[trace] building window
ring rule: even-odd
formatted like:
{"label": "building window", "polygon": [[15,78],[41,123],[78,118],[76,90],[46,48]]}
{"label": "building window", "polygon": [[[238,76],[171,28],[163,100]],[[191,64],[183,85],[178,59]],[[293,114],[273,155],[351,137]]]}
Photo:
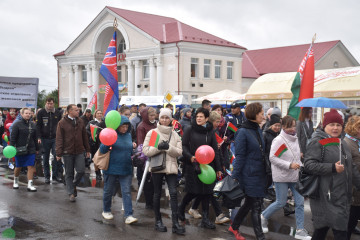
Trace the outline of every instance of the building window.
{"label": "building window", "polygon": [[88,102],[87,103],[88,99],[86,98],[82,98],[81,97],[80,102],[81,100],[82,110],[86,109]]}
{"label": "building window", "polygon": [[196,58],[191,58],[191,78],[198,78],[198,60],[200,59]]}
{"label": "building window", "polygon": [[117,66],[118,81],[118,82],[122,82],[122,67],[121,66]]}
{"label": "building window", "polygon": [[146,60],[141,61],[143,62],[143,80],[148,80],[149,78],[149,62],[150,61]]}
{"label": "building window", "polygon": [[210,70],[211,60],[209,59],[204,59],[204,78],[210,78]]}
{"label": "building window", "polygon": [[221,60],[215,60],[215,79],[220,79],[221,77]]}
{"label": "building window", "polygon": [[119,44],[118,45],[118,53],[123,53],[126,48],[125,40],[123,39],[121,39]]}
{"label": "building window", "polygon": [[87,71],[85,67],[86,66],[82,66],[82,83],[87,83]]}
{"label": "building window", "polygon": [[233,78],[233,62],[227,62],[227,78],[228,80],[232,80]]}
{"label": "building window", "polygon": [[191,100],[194,100],[198,98],[198,95],[191,95]]}
{"label": "building window", "polygon": [[337,61],[335,61],[333,65],[335,69],[336,68],[339,68],[339,65]]}

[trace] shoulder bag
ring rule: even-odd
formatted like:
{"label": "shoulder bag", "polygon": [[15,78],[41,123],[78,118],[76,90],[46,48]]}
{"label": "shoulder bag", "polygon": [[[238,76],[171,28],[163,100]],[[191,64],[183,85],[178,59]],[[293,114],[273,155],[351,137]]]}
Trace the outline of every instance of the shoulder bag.
{"label": "shoulder bag", "polygon": [[110,147],[109,151],[104,154],[100,153],[100,147],[95,154],[93,158],[93,162],[94,162],[95,169],[107,170],[108,169],[110,156],[111,149]]}
{"label": "shoulder bag", "polygon": [[31,124],[29,121],[29,132],[26,144],[25,146],[16,147],[16,156],[20,156],[27,155],[29,153],[28,148],[28,146],[31,134]]}
{"label": "shoulder bag", "polygon": [[[157,172],[165,169],[166,167],[166,152],[161,151],[160,153],[154,156],[150,157],[150,164],[151,172]],[[171,135],[172,135],[172,131],[171,130],[170,136],[168,142],[169,143],[170,143]]]}

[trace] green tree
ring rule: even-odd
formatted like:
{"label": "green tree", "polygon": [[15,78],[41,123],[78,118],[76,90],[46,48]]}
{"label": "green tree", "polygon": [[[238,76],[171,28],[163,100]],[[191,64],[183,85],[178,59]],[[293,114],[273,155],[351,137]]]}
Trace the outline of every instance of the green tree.
{"label": "green tree", "polygon": [[59,104],[58,95],[58,89],[56,89],[52,90],[49,94],[47,94],[46,98],[51,97],[54,99],[55,107],[56,108],[58,108]]}
{"label": "green tree", "polygon": [[45,104],[46,95],[46,91],[44,90],[43,90],[38,93],[37,102],[37,108],[43,108]]}
{"label": "green tree", "polygon": [[55,89],[48,93],[47,94],[46,90],[43,90],[38,93],[38,97],[37,108],[44,108],[46,101],[47,98],[52,97],[54,99],[55,107],[56,108],[58,108],[59,104],[58,97],[58,89]]}

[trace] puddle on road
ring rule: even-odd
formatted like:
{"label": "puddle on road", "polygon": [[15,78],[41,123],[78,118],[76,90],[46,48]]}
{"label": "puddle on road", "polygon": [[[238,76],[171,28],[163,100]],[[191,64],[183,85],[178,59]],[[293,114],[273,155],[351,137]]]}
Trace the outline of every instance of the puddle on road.
{"label": "puddle on road", "polygon": [[46,230],[40,226],[39,226],[33,222],[17,217],[9,216],[11,217],[5,218],[0,218],[0,231],[7,236],[9,237],[12,235],[8,235],[6,234],[11,234],[11,230],[8,229],[12,229],[15,235],[13,236],[19,239],[23,238],[27,238],[30,236],[35,233],[39,233],[46,232]]}

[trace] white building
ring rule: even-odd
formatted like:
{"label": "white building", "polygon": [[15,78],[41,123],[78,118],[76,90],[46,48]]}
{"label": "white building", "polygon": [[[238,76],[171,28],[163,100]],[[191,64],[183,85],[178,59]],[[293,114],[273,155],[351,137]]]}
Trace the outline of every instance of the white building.
{"label": "white building", "polygon": [[118,70],[119,96],[132,96],[163,95],[168,91],[174,94],[183,95],[189,104],[193,99],[224,89],[230,89],[240,92],[242,71],[242,53],[247,49],[236,44],[197,29],[172,18],[109,7],[105,7],[80,35],[70,44],[66,50],[53,56],[58,61],[59,103],[62,106],[72,103],[81,103],[85,106],[94,92],[98,91],[98,104],[101,109],[104,95],[102,88],[106,82],[99,73],[99,69],[114,31],[114,18],[117,22]]}

